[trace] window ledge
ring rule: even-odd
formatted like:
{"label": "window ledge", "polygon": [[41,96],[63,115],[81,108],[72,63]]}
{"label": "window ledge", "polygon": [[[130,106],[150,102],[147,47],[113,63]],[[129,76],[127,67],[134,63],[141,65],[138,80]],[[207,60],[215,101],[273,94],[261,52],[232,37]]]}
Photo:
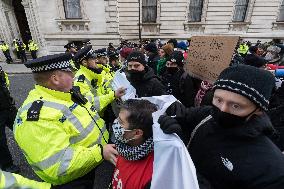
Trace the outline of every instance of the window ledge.
{"label": "window ledge", "polygon": [[185,22],[184,25],[184,29],[185,31],[194,32],[204,32],[204,31],[206,24],[207,23],[200,21],[202,22]]}
{"label": "window ledge", "polygon": [[148,26],[160,26],[162,24],[160,23],[141,23],[142,26],[145,26],[143,25]]}
{"label": "window ledge", "polygon": [[247,31],[249,26],[251,23],[252,22],[230,22],[228,23],[229,25],[229,29],[230,31],[239,33],[239,32],[243,33],[241,32],[245,32]]}
{"label": "window ledge", "polygon": [[284,27],[284,21],[275,21],[277,22],[272,22],[272,29],[274,30],[281,29],[281,31]]}
{"label": "window ledge", "polygon": [[160,29],[161,23],[141,23],[142,28],[142,32],[147,35],[150,34],[156,34],[154,33],[158,34],[160,31]]}
{"label": "window ledge", "polygon": [[237,25],[236,26],[240,25],[239,26],[249,25],[252,23],[250,22],[230,22],[228,23],[231,27],[231,25],[233,26]]}
{"label": "window ledge", "polygon": [[90,20],[84,19],[54,19],[56,20],[60,30],[63,31],[87,31],[89,30],[89,26]]}

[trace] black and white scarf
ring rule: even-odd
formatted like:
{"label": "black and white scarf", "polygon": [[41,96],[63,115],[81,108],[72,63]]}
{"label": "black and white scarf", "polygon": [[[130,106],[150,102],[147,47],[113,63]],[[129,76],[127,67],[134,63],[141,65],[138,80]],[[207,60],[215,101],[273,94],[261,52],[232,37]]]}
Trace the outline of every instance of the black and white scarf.
{"label": "black and white scarf", "polygon": [[145,157],[151,152],[153,151],[154,145],[153,139],[154,138],[150,137],[142,144],[138,146],[129,146],[128,144],[122,143],[116,140],[115,142],[118,153],[127,160],[132,161],[139,160]]}

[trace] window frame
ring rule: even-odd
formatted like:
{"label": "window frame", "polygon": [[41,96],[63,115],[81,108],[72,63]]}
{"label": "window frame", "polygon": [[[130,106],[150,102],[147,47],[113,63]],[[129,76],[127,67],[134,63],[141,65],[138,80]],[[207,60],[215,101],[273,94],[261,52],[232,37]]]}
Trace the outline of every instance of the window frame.
{"label": "window frame", "polygon": [[[143,2],[145,1],[143,0],[141,2],[141,23],[144,24],[150,24],[157,23],[158,21],[158,13],[159,15],[158,11],[158,8],[159,0],[155,0],[156,2],[156,5],[155,6],[143,5]],[[154,8],[156,12],[155,19],[155,21],[145,21],[144,18],[144,13],[143,15],[144,11],[143,12],[144,8],[145,7],[156,7]],[[153,2],[154,0],[145,0],[146,1]]]}
{"label": "window frame", "polygon": [[[248,14],[250,7],[250,2],[251,4],[250,0],[245,0],[246,2],[246,4],[240,5],[236,3],[239,1],[245,1],[243,0],[236,0],[234,6],[234,11],[233,13],[232,22],[246,22],[248,15]],[[242,19],[236,19],[236,13],[237,7],[240,7],[243,6],[245,7],[245,11],[243,12]]]}
{"label": "window frame", "polygon": [[[203,20],[204,10],[207,2],[204,0],[190,0],[189,4],[188,5],[188,11],[187,15],[188,19],[188,22],[202,22]],[[195,6],[191,6],[191,3],[194,1],[201,1],[201,8],[199,16],[201,18],[197,20],[193,20],[191,16],[191,7],[197,7]]]}
{"label": "window frame", "polygon": [[81,0],[75,0],[78,1],[80,6],[79,9],[80,17],[67,17],[68,14],[66,2],[67,1],[69,0],[62,0],[63,6],[63,8],[65,19],[70,20],[78,19],[76,20],[81,19],[83,19],[83,15],[82,8]]}
{"label": "window frame", "polygon": [[[276,22],[284,22],[284,5],[284,0],[281,1],[283,2],[280,2],[278,9],[278,14]],[[280,20],[281,17],[281,8],[283,8],[282,10],[283,14],[282,12],[283,16],[282,15],[283,18],[281,19]]]}

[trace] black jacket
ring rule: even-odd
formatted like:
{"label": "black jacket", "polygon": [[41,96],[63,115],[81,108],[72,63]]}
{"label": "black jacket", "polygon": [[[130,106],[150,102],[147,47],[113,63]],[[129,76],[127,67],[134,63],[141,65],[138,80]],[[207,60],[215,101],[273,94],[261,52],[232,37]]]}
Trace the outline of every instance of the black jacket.
{"label": "black jacket", "polygon": [[166,95],[167,94],[165,88],[159,79],[159,77],[155,75],[153,70],[149,67],[145,67],[145,71],[146,71],[142,80],[138,82],[132,82],[132,81],[128,79],[133,87],[136,89],[136,93],[138,97],[148,97],[155,96]]}
{"label": "black jacket", "polygon": [[[279,189],[284,187],[284,156],[276,145],[268,138],[274,131],[268,117],[265,113],[263,116],[254,116],[244,125],[240,127],[230,128],[225,128],[217,125],[213,117],[200,126],[197,130],[189,146],[189,152],[198,172],[202,175],[212,184],[213,188],[220,189]],[[190,135],[197,124],[212,112],[211,107],[203,107],[201,108],[195,108],[187,109],[186,113],[183,118],[178,118],[178,121],[182,123],[182,130]],[[188,136],[185,143],[187,144]]]}
{"label": "black jacket", "polygon": [[151,53],[153,54],[149,55],[148,62],[148,66],[149,66],[153,69],[155,74],[157,74],[157,65],[160,58],[158,54],[159,53]]}
{"label": "black jacket", "polygon": [[173,74],[166,71],[162,76],[161,78],[162,82],[166,87],[167,91],[167,93],[172,95],[176,97],[181,103],[187,107],[193,106],[196,93],[196,89],[194,87],[193,81],[191,77],[182,69],[180,69],[180,70]]}

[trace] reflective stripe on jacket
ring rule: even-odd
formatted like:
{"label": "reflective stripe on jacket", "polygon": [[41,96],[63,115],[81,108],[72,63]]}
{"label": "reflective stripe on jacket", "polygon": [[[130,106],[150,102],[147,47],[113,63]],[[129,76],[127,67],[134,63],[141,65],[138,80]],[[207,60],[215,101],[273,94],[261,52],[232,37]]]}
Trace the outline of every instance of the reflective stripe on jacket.
{"label": "reflective stripe on jacket", "polygon": [[[71,100],[71,94],[48,89],[38,85],[29,93],[27,98],[18,112],[14,125],[14,132],[15,138],[18,144],[23,151],[27,160],[37,175],[45,181],[57,185],[63,184],[69,182],[86,174],[99,164],[103,159],[101,152],[102,145],[105,145],[109,138],[108,132],[105,126],[104,120],[99,117],[98,112],[110,103],[110,99],[103,97],[95,97],[90,93],[85,95],[88,101],[85,105],[80,105]],[[28,113],[33,103],[39,102],[42,101],[42,108],[39,110],[31,110],[35,113],[39,114],[38,121],[33,121],[27,120]]]}
{"label": "reflective stripe on jacket", "polygon": [[3,189],[15,189],[13,188],[22,189],[49,189],[51,188],[51,184],[43,182],[39,182],[22,177],[21,175],[9,173],[4,171],[3,172],[0,168],[0,188]]}

